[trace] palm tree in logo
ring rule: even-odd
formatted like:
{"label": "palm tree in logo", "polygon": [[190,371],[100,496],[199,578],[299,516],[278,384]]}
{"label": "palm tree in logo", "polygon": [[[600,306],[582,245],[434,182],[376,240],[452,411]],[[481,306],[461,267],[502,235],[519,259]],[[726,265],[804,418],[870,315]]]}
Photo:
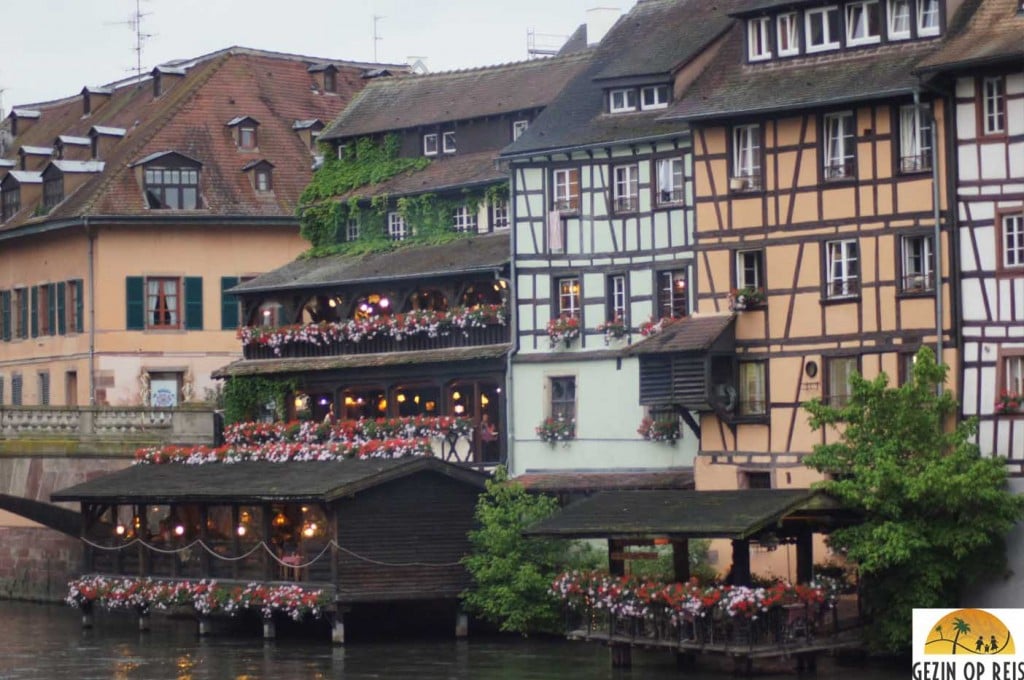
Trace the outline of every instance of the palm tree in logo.
{"label": "palm tree in logo", "polygon": [[961,618],[957,617],[954,621],[953,627],[955,631],[955,635],[952,642],[952,654],[957,654],[958,639],[960,635],[969,633],[971,629],[970,625]]}

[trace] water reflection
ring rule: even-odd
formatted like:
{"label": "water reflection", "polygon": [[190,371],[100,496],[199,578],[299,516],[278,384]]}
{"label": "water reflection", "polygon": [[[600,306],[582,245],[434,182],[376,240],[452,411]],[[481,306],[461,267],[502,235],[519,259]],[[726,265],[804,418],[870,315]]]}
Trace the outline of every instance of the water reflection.
{"label": "water reflection", "polygon": [[[611,671],[607,650],[597,645],[549,640],[481,639],[459,642],[449,639],[358,642],[342,648],[332,646],[328,639],[306,640],[294,637],[266,643],[257,635],[220,635],[198,639],[194,622],[153,616],[151,632],[140,634],[132,616],[99,613],[94,630],[82,631],[77,613],[64,606],[0,602],[4,649],[0,657],[0,677],[4,680],[51,679],[200,680],[275,680],[344,678],[349,680],[407,678],[422,680],[550,680],[566,678],[653,679],[722,680],[731,676],[706,670],[679,672],[673,656],[663,652],[636,653],[632,671]],[[819,680],[853,680],[867,677],[886,680],[906,677],[905,670],[824,667],[815,678]]]}

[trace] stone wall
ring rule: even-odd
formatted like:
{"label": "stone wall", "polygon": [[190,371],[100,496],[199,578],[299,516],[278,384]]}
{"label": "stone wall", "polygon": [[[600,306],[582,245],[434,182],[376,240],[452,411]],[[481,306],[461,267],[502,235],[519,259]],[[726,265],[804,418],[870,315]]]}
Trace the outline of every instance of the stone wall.
{"label": "stone wall", "polygon": [[67,595],[67,581],[80,573],[83,549],[79,540],[45,528],[21,527],[0,527],[0,599],[6,599],[59,602]]}

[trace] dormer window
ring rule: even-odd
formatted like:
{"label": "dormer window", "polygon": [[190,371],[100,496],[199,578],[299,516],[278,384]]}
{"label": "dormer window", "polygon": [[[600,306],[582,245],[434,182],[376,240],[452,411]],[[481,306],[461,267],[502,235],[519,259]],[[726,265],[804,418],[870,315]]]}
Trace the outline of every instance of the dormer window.
{"label": "dormer window", "polygon": [[637,109],[636,92],[634,89],[617,89],[609,91],[609,109],[611,113],[619,113],[633,111]]}
{"label": "dormer window", "polygon": [[747,24],[748,52],[748,59],[751,61],[758,61],[768,59],[772,57],[769,29],[769,23],[770,19],[767,17],[759,17],[754,19],[750,19]]}
{"label": "dormer window", "polygon": [[917,27],[919,36],[933,36],[938,35],[940,31],[939,0],[918,0],[917,9],[918,7]]}
{"label": "dormer window", "polygon": [[256,169],[255,179],[256,190],[260,192],[268,192],[272,190],[272,170],[268,167]]}
{"label": "dormer window", "polygon": [[309,67],[308,71],[313,74],[315,85],[325,93],[336,93],[337,89],[337,83],[336,79],[337,67],[332,64],[314,64]]}
{"label": "dormer window", "polygon": [[329,69],[324,71],[324,91],[330,93],[337,93],[336,77],[335,70]]}
{"label": "dormer window", "polygon": [[777,47],[779,56],[789,56],[798,54],[800,49],[798,16],[796,12],[789,12],[777,16]]}
{"label": "dormer window", "polygon": [[910,0],[888,0],[888,36],[889,40],[902,40],[911,38],[910,25]]}
{"label": "dormer window", "polygon": [[228,122],[227,126],[234,129],[234,135],[237,148],[241,150],[254,150],[258,148],[258,144],[257,129],[260,123],[250,116],[239,116]]}
{"label": "dormer window", "polygon": [[149,156],[134,164],[144,166],[143,176],[144,190],[148,207],[152,209],[183,210],[192,210],[202,208],[199,187],[201,164],[193,159],[176,152],[163,152]]}
{"label": "dormer window", "polygon": [[43,209],[48,212],[54,208],[64,200],[64,177],[63,173],[52,167],[44,173],[43,182]]}
{"label": "dormer window", "polygon": [[827,50],[836,49],[840,46],[840,16],[838,7],[821,7],[807,10],[805,14],[805,27],[807,52],[818,52]]}
{"label": "dormer window", "polygon": [[242,168],[243,172],[251,172],[251,181],[256,192],[261,193],[265,193],[273,191],[273,164],[268,161],[260,159],[247,164]]}
{"label": "dormer window", "polygon": [[876,43],[881,39],[880,33],[881,29],[880,25],[879,4],[878,0],[860,0],[846,5],[847,44],[853,46]]}
{"label": "dormer window", "polygon": [[435,156],[439,153],[438,136],[436,133],[431,133],[423,135],[423,154],[426,156]]}
{"label": "dormer window", "polygon": [[649,86],[641,88],[641,110],[650,110],[666,108],[669,102],[669,89],[667,85],[659,85],[655,86]]}
{"label": "dormer window", "polygon": [[512,130],[512,135],[513,141],[517,140],[520,137],[525,133],[529,126],[529,120],[518,120],[513,123]]}
{"label": "dormer window", "polygon": [[15,216],[20,209],[20,187],[11,185],[11,187],[0,191],[0,222],[6,222]]}
{"label": "dormer window", "polygon": [[455,131],[448,131],[443,133],[443,152],[446,154],[452,154],[456,153],[456,146]]}

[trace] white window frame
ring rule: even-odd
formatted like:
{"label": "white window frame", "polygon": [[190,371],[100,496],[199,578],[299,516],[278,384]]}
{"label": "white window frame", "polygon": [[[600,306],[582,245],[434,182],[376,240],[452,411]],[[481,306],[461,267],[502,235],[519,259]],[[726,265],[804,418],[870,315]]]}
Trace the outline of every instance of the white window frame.
{"label": "white window frame", "polygon": [[456,142],[455,131],[445,131],[442,136],[443,141],[442,148],[444,154],[452,154],[456,153]]}
{"label": "white window frame", "polygon": [[[909,39],[911,36],[911,15],[910,0],[887,0],[887,38],[892,41]],[[898,23],[903,23],[904,27],[900,28]]]}
{"label": "white window frame", "polygon": [[[640,108],[645,111],[650,110],[654,110],[667,108],[669,101],[669,89],[668,85],[654,85],[642,87],[640,91]],[[648,102],[648,95],[650,95],[650,102]]]}
{"label": "white window frame", "polygon": [[824,114],[822,123],[824,140],[823,151],[823,177],[826,181],[852,179],[856,173],[856,115],[851,110]]}
{"label": "white window frame", "polygon": [[690,311],[689,298],[689,279],[687,270],[666,270],[657,272],[657,290],[656,301],[658,318],[683,318],[689,315]]}
{"label": "white window frame", "polygon": [[609,91],[609,109],[610,113],[618,113],[631,112],[637,110],[637,93],[635,89],[631,88],[618,88]]}
{"label": "white window frame", "polygon": [[[580,198],[579,191],[579,175],[578,168],[561,168],[553,170],[553,197],[555,209],[565,212],[577,211]],[[572,193],[572,176],[575,171],[577,179],[577,192],[574,196]]]}
{"label": "white window frame", "polygon": [[661,158],[655,161],[657,188],[656,196],[658,205],[678,205],[685,202],[685,183],[684,160],[678,157]]}
{"label": "white window frame", "polygon": [[623,274],[615,274],[608,277],[609,293],[609,308],[606,320],[611,321],[618,318],[625,322],[627,321],[627,303],[626,276]]}
{"label": "white window frame", "polygon": [[439,154],[438,137],[437,133],[431,133],[423,135],[423,154],[426,156],[435,156]]}
{"label": "white window frame", "polygon": [[1001,220],[1002,258],[1002,267],[1008,269],[1019,269],[1024,268],[1024,213],[1018,214],[1003,214]]}
{"label": "white window frame", "polygon": [[518,140],[527,130],[529,126],[529,120],[517,120],[513,122],[512,129],[512,137],[513,141]]}
{"label": "white window frame", "polygon": [[[857,356],[841,356],[827,358],[825,369],[827,373],[828,387],[828,405],[835,407],[842,407],[848,404],[852,395],[852,374],[859,372],[859,364]],[[838,391],[841,386],[844,391]]]}
{"label": "white window frame", "polygon": [[736,251],[736,289],[741,290],[746,288],[761,289],[765,287],[763,265],[764,251],[760,249],[749,249]]}
{"label": "white window frame", "polygon": [[984,135],[994,135],[1006,133],[1006,84],[1004,76],[982,78],[982,122]]}
{"label": "white window frame", "polygon": [[732,178],[745,180],[743,190],[756,190],[761,188],[761,137],[759,124],[737,125],[733,129]]}
{"label": "white window frame", "polygon": [[[777,16],[776,21],[776,42],[778,57],[798,55],[800,51],[800,36],[798,16],[797,12],[787,12]],[[789,44],[784,47],[783,40],[784,36]]]}
{"label": "white window frame", "polygon": [[492,230],[499,230],[508,229],[510,225],[509,201],[497,201],[491,205]]}
{"label": "white window frame", "polygon": [[752,62],[766,60],[772,57],[770,28],[770,17],[765,16],[749,19],[747,23],[747,34],[748,60]]}
{"label": "white window frame", "polygon": [[398,212],[388,212],[388,235],[390,240],[397,241],[405,240],[410,235],[408,225],[403,216]]}
{"label": "white window frame", "polygon": [[825,280],[826,286],[825,295],[826,299],[852,298],[860,297],[859,249],[857,239],[844,239],[825,242],[826,252],[825,264],[826,268],[826,275]]}
{"label": "white window frame", "polygon": [[613,208],[616,213],[629,212],[636,212],[639,208],[639,173],[637,164],[618,165],[613,168]]}
{"label": "white window frame", "polygon": [[[846,39],[848,45],[855,46],[880,43],[881,39],[881,21],[879,0],[857,0],[853,2],[849,2],[845,7],[846,13]],[[876,23],[874,27],[876,32],[872,34],[871,17],[874,16]]]}
{"label": "white window frame", "polygon": [[900,107],[899,115],[900,121],[899,172],[904,173],[920,172],[930,170],[932,166],[932,143],[930,106],[926,104],[918,106],[911,104]]}
{"label": "white window frame", "polygon": [[573,318],[580,319],[582,310],[582,295],[581,278],[577,276],[558,278],[556,282],[558,309],[558,314],[560,318]]}
{"label": "white window frame", "polygon": [[1011,355],[1002,357],[1002,361],[1003,383],[1002,388],[1009,392],[1014,392],[1018,394],[1024,393],[1024,355]]}
{"label": "white window frame", "polygon": [[[840,36],[831,34],[829,14],[835,12],[838,17],[839,6],[828,6],[824,7],[805,10],[805,49],[807,53],[811,53],[837,49],[840,47]],[[816,19],[821,22],[823,42],[816,45],[812,40],[812,27]]]}
{"label": "white window frame", "polygon": [[347,222],[346,229],[346,241],[351,242],[357,240],[360,235],[360,229],[359,220],[354,217],[350,217]]}
{"label": "white window frame", "polygon": [[475,233],[478,229],[478,217],[476,212],[472,210],[466,205],[462,205],[455,209],[453,217],[453,223],[452,227],[455,232],[464,233]]}
{"label": "white window frame", "polygon": [[930,292],[934,290],[934,259],[933,238],[929,235],[914,235],[903,237],[901,244],[902,258],[902,274],[901,291],[909,293],[919,293]]}
{"label": "white window frame", "polygon": [[738,414],[742,416],[759,416],[767,414],[767,395],[766,362],[762,360],[756,361],[739,361],[737,367],[738,379],[737,402]]}
{"label": "white window frame", "polygon": [[[939,35],[941,28],[940,0],[917,0],[917,14],[916,21],[918,37],[934,36]],[[932,16],[934,19],[934,25],[926,26],[925,22]]]}

